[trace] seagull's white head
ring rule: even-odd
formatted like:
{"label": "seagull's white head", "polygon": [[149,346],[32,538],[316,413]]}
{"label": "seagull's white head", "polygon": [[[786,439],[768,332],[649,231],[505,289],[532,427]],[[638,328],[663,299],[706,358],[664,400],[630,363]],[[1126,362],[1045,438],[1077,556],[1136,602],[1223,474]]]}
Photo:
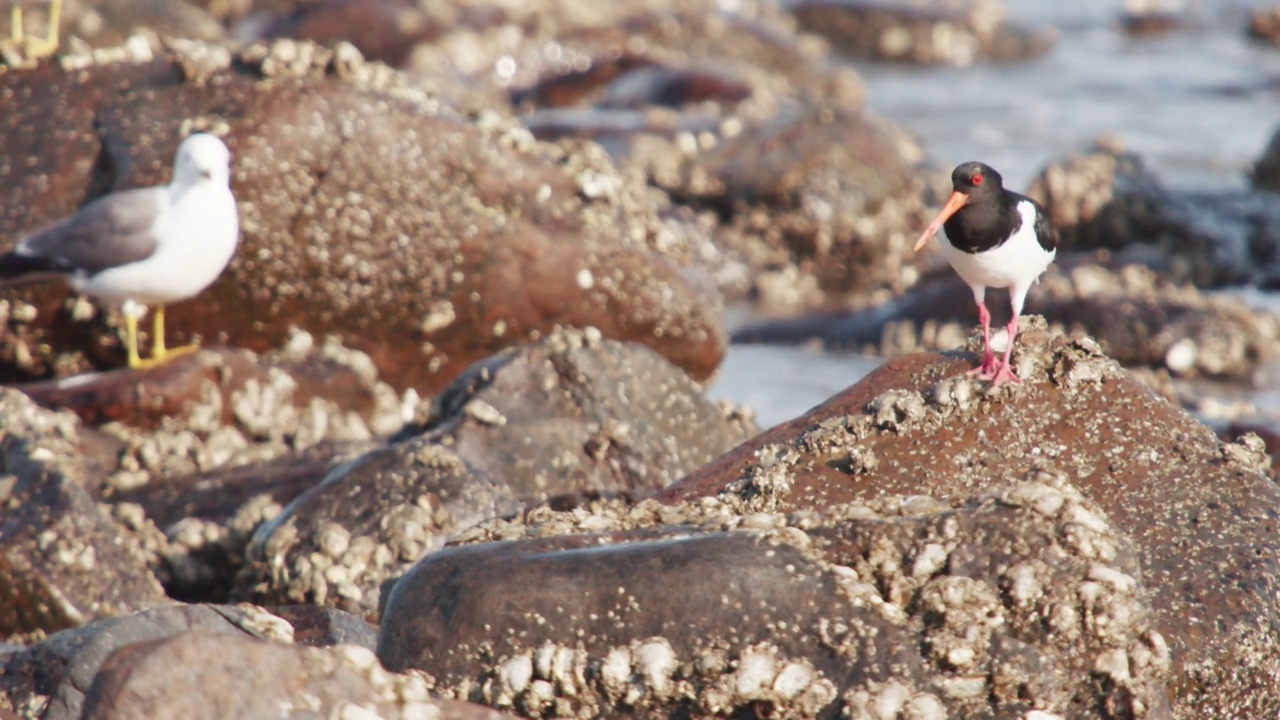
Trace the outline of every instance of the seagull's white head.
{"label": "seagull's white head", "polygon": [[200,133],[189,136],[179,145],[175,159],[172,186],[190,187],[196,184],[209,182],[228,187],[230,180],[230,152],[222,140],[212,134]]}

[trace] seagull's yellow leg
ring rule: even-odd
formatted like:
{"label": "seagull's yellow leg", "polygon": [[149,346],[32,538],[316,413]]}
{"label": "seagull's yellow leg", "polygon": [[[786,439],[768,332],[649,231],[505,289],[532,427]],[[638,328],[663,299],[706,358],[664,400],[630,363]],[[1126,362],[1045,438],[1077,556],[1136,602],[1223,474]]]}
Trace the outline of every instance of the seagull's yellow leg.
{"label": "seagull's yellow leg", "polygon": [[189,353],[198,349],[199,345],[194,343],[170,349],[166,346],[164,326],[165,322],[165,307],[162,303],[156,307],[153,319],[153,334],[151,366],[160,364],[171,358]]}
{"label": "seagull's yellow leg", "polygon": [[[61,7],[63,0],[51,0],[50,4],[46,38],[26,38],[24,45],[24,55],[30,60],[51,56],[59,48],[59,28]],[[20,9],[15,6],[14,10],[17,18],[21,17]]]}
{"label": "seagull's yellow leg", "polygon": [[16,46],[22,46],[24,37],[23,18],[23,10],[21,6],[15,4],[11,9],[11,19],[10,36],[12,43]]}
{"label": "seagull's yellow leg", "polygon": [[138,319],[134,314],[125,314],[127,358],[128,367],[137,369],[143,366],[143,360],[140,358],[138,350],[138,333],[137,329]]}

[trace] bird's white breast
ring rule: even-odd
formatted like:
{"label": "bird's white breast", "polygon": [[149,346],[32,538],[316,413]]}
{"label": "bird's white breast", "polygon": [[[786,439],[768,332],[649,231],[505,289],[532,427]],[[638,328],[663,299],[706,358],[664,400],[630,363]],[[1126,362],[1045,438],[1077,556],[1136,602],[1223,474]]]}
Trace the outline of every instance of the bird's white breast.
{"label": "bird's white breast", "polygon": [[234,198],[229,188],[216,182],[201,182],[181,193],[168,208],[159,214],[150,231],[161,239],[157,250],[147,259],[101,272],[86,279],[78,289],[111,302],[130,300],[145,305],[174,302],[192,297],[204,290],[221,274],[233,256],[239,237],[238,217]]}
{"label": "bird's white breast", "polygon": [[1015,287],[1025,291],[1045,271],[1056,255],[1056,251],[1046,251],[1038,242],[1035,231],[1036,209],[1032,203],[1024,200],[1018,204],[1017,209],[1022,218],[1022,224],[1013,236],[1001,245],[983,252],[969,253],[956,249],[944,237],[940,243],[944,256],[955,270],[968,285],[995,288]]}

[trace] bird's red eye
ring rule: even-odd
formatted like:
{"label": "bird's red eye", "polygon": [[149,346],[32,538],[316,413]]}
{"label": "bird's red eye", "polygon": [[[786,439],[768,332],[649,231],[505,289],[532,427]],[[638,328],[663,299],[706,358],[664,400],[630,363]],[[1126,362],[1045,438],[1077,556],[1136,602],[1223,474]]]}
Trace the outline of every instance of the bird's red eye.
{"label": "bird's red eye", "polygon": [[983,175],[979,173],[972,176],[971,181],[973,185],[981,185],[983,181]]}

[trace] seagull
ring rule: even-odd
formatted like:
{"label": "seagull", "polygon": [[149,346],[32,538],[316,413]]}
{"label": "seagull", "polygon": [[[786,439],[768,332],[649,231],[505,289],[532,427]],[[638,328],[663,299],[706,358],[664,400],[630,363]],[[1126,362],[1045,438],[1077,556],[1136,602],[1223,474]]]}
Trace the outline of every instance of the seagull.
{"label": "seagull", "polygon": [[[97,199],[65,219],[21,239],[12,251],[0,257],[0,283],[38,279],[52,275],[63,276],[75,291],[119,307],[126,322],[127,365],[138,370],[158,366],[169,358],[195,350],[195,345],[168,349],[165,344],[164,305],[193,297],[212,284],[230,262],[239,240],[239,219],[230,184],[230,152],[218,137],[201,133],[188,136],[178,147],[170,185],[120,191]],[[151,358],[139,357],[137,323],[151,304],[155,306]]]}
{"label": "seagull", "polygon": [[[1004,188],[1001,174],[983,162],[971,161],[957,166],[952,173],[953,191],[943,208],[916,242],[914,249],[918,253],[941,227],[946,231],[940,242],[944,257],[970,288],[976,301],[984,338],[984,357],[981,365],[968,373],[998,385],[1019,380],[1009,363],[1026,294],[1055,258],[1058,238],[1044,210],[1032,199]],[[990,342],[990,314],[984,302],[987,287],[1009,288],[1012,316],[1007,326],[1008,341],[1000,362],[995,361]]]}

